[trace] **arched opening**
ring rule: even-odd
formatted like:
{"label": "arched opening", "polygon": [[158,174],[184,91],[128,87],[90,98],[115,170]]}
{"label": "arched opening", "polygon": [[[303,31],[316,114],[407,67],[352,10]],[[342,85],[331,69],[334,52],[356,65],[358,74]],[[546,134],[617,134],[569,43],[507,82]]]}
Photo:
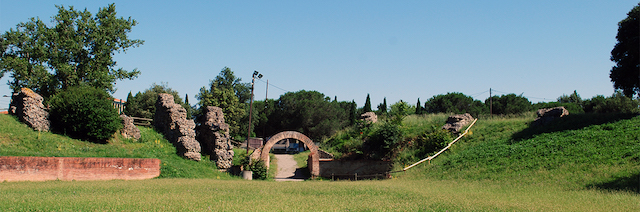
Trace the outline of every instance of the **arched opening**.
{"label": "arched opening", "polygon": [[285,139],[290,138],[298,140],[302,142],[307,146],[310,151],[310,153],[308,157],[307,164],[310,173],[312,177],[319,176],[319,160],[318,147],[314,144],[312,140],[303,134],[295,131],[285,131],[277,134],[271,137],[266,143],[263,147],[261,152],[260,159],[265,162],[266,167],[269,168],[269,164],[270,160],[269,157],[269,153],[275,143],[281,140]]}

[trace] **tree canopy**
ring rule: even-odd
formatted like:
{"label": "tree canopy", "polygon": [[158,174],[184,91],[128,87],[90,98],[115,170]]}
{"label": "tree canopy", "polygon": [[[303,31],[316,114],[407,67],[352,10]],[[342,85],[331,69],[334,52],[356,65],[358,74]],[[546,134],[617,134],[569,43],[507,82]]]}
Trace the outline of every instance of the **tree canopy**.
{"label": "tree canopy", "polygon": [[526,98],[521,95],[518,96],[514,94],[506,94],[508,95],[494,96],[486,99],[485,102],[486,105],[490,105],[492,101],[493,114],[517,114],[529,111],[532,109],[532,105],[530,101]]}
{"label": "tree canopy", "polygon": [[611,60],[617,64],[610,70],[610,77],[615,89],[620,89],[627,97],[631,97],[637,93],[640,94],[640,74],[639,67],[640,59],[639,22],[638,18],[640,18],[640,3],[627,13],[627,17],[618,23],[618,32],[616,38],[618,41],[611,52]]}
{"label": "tree canopy", "polygon": [[10,74],[13,80],[9,82],[10,88],[16,91],[24,87],[29,88],[46,97],[53,95],[63,89],[83,84],[100,89],[113,92],[116,80],[133,79],[141,73],[136,69],[129,71],[116,67],[117,63],[113,59],[113,55],[117,52],[123,52],[132,47],[136,47],[143,44],[143,40],[129,39],[128,34],[137,22],[130,18],[117,18],[115,4],[111,4],[101,9],[94,16],[86,9],[80,12],[72,7],[57,6],[58,14],[52,17],[53,26],[48,26],[38,18],[32,18],[27,22],[17,24],[16,29],[11,29],[0,36],[0,77],[6,73]]}
{"label": "tree canopy", "polygon": [[249,124],[247,123],[242,123],[243,118],[248,118],[248,102],[250,99],[250,89],[249,85],[245,83],[241,83],[241,79],[236,77],[229,67],[224,67],[215,79],[210,81],[209,89],[202,87],[196,97],[199,100],[198,105],[200,108],[204,108],[208,106],[216,106],[222,109],[225,117],[225,121],[230,127],[230,133],[235,136],[242,134],[240,124]]}
{"label": "tree canopy", "polygon": [[459,93],[453,92],[455,93],[448,93],[444,95],[440,94],[432,97],[425,103],[424,110],[429,113],[469,113],[474,116],[481,114],[486,113],[488,110],[485,104],[478,100],[474,100],[472,97]]}
{"label": "tree canopy", "polygon": [[142,93],[138,92],[134,97],[129,93],[124,111],[129,116],[145,118],[153,119],[156,109],[156,103],[159,93],[166,93],[171,94],[174,98],[174,102],[181,105],[186,108],[188,106],[183,103],[180,97],[178,92],[170,88],[166,82],[162,82],[161,84],[154,83],[147,89]]}

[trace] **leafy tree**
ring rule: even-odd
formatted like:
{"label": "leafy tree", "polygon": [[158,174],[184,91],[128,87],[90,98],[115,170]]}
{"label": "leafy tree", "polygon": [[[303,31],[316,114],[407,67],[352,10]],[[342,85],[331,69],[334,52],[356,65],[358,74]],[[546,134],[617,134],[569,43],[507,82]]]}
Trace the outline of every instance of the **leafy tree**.
{"label": "leafy tree", "polygon": [[113,92],[116,80],[131,79],[136,77],[141,73],[136,69],[129,71],[116,67],[117,63],[113,59],[114,52],[125,52],[130,48],[142,45],[144,41],[136,39],[132,40],[128,38],[128,34],[137,22],[131,18],[125,19],[116,17],[115,4],[111,4],[106,7],[100,9],[94,17],[88,10],[78,11],[71,7],[56,6],[59,13],[52,18],[53,26],[48,26],[38,18],[32,18],[27,22],[19,23],[16,27],[2,34],[0,38],[0,77],[9,72],[13,79],[9,84],[11,89],[17,91],[23,87],[29,88],[46,97],[53,95],[64,89],[85,84],[100,89]]}
{"label": "leafy tree", "polygon": [[378,108],[377,114],[379,115],[386,114],[388,110],[387,107],[386,97],[383,99],[383,103],[379,104],[377,108]]}
{"label": "leafy tree", "polygon": [[532,109],[532,105],[530,101],[526,98],[520,95],[518,97],[514,94],[506,94],[508,95],[503,95],[499,97],[497,96],[493,96],[485,100],[485,104],[488,105],[492,103],[493,110],[493,114],[517,114],[529,111]]}
{"label": "leafy tree", "polygon": [[579,94],[578,96],[576,89],[571,95],[567,96],[566,94],[561,96],[557,98],[557,102],[562,103],[575,103],[579,105],[582,105],[583,101]]}
{"label": "leafy tree", "polygon": [[640,112],[639,107],[639,101],[626,96],[621,92],[615,92],[611,97],[607,98],[602,102],[593,106],[593,112],[600,113],[636,113]]}
{"label": "leafy tree", "polygon": [[129,92],[126,100],[124,111],[125,114],[131,116],[131,114],[136,113],[134,112],[140,110],[140,106],[131,92]]}
{"label": "leafy tree", "polygon": [[113,99],[106,91],[85,85],[80,86],[71,87],[52,97],[49,102],[51,109],[50,119],[55,130],[76,138],[97,142],[104,143],[113,136],[116,131],[122,128],[122,124],[117,111],[112,105]]}
{"label": "leafy tree", "polygon": [[130,105],[134,105],[133,107],[125,109],[125,114],[129,115],[129,116],[153,119],[155,114],[156,108],[155,106],[158,98],[158,94],[162,93],[166,93],[171,94],[174,98],[174,102],[181,105],[186,108],[187,107],[179,96],[178,92],[170,88],[166,82],[161,82],[160,86],[159,84],[153,83],[150,88],[146,89],[143,93],[138,92],[132,99],[128,98],[126,107],[129,107]]}
{"label": "leafy tree", "polygon": [[319,141],[324,137],[327,137],[346,126],[350,123],[348,112],[349,112],[349,106],[354,104],[346,102],[336,104],[331,102],[329,97],[325,97],[324,94],[314,91],[308,91],[303,90],[296,92],[288,92],[281,96],[275,103],[275,112],[269,116],[269,125],[273,125],[278,131],[269,133],[276,133],[280,131],[291,130],[300,132],[310,137],[311,139]]}
{"label": "leafy tree", "polygon": [[[202,87],[196,97],[199,100],[198,105],[201,109],[208,106],[216,106],[221,108],[225,116],[225,121],[230,127],[230,133],[235,137],[243,135],[244,129],[247,129],[248,125],[249,104],[248,103],[250,99],[250,86],[246,83],[241,83],[241,79],[236,77],[229,67],[224,67],[215,79],[210,81],[209,89]],[[201,110],[196,112],[201,114]]]}
{"label": "leafy tree", "polygon": [[363,113],[370,112],[372,111],[371,106],[370,96],[368,93],[366,99],[363,109]]}
{"label": "leafy tree", "polygon": [[406,102],[405,102],[401,100],[391,105],[391,109],[389,113],[391,117],[392,121],[391,122],[395,124],[400,125],[405,117],[410,114],[415,113],[414,109]]}
{"label": "leafy tree", "polygon": [[424,108],[426,112],[431,113],[469,113],[474,116],[476,116],[479,114],[487,113],[488,109],[486,105],[481,102],[463,94],[454,92],[443,95],[442,94],[434,96],[427,101]]}
{"label": "leafy tree", "polygon": [[635,93],[640,93],[640,74],[639,67],[640,55],[639,48],[640,44],[639,39],[639,33],[640,3],[627,13],[627,17],[618,23],[618,32],[616,38],[618,41],[611,52],[611,60],[617,64],[610,70],[610,77],[615,89],[621,89],[624,94],[628,97],[632,97]]}
{"label": "leafy tree", "polygon": [[[208,106],[214,106],[219,107],[222,109],[225,116],[225,122],[229,124],[230,132],[233,136],[241,135],[240,129],[240,123],[241,119],[245,116],[246,112],[245,108],[245,104],[241,103],[236,95],[232,89],[218,87],[218,84],[212,81],[209,89],[202,87],[199,93],[196,97],[199,101],[198,106],[203,109]],[[202,109],[198,112],[202,113]]]}
{"label": "leafy tree", "polygon": [[250,83],[242,83],[241,81],[242,79],[235,76],[233,71],[228,67],[224,67],[219,74],[215,79],[214,82],[218,88],[229,89],[233,90],[238,99],[239,103],[249,103],[251,96],[250,91],[251,87]]}

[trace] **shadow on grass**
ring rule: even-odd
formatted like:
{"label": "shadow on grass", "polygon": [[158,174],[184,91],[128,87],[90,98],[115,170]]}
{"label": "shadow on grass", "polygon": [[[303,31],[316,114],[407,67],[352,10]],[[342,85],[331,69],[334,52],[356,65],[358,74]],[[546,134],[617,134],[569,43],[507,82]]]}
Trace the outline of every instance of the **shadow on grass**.
{"label": "shadow on grass", "polygon": [[528,128],[516,133],[512,136],[513,142],[529,139],[539,134],[556,132],[568,130],[575,130],[584,128],[593,125],[598,125],[615,122],[621,120],[630,119],[639,115],[635,113],[612,113],[604,114],[586,113],[584,114],[571,114],[562,118],[558,118],[542,126],[533,126],[533,122],[531,122]]}
{"label": "shadow on grass", "polygon": [[598,183],[590,184],[585,187],[592,189],[597,189],[609,191],[623,191],[635,193],[640,195],[640,173],[637,173],[630,176],[618,177],[609,181]]}

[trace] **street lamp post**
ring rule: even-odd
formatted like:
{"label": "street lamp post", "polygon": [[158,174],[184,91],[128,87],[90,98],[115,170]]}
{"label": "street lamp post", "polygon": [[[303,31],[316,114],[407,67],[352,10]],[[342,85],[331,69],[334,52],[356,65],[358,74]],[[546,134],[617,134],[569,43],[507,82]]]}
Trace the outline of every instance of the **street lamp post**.
{"label": "street lamp post", "polygon": [[251,133],[252,119],[252,109],[253,99],[254,95],[253,95],[255,79],[257,77],[259,79],[263,77],[263,75],[256,71],[254,71],[252,77],[251,89],[250,108],[249,120],[248,131],[247,139],[246,150],[247,156],[250,162],[249,150],[249,146]]}

